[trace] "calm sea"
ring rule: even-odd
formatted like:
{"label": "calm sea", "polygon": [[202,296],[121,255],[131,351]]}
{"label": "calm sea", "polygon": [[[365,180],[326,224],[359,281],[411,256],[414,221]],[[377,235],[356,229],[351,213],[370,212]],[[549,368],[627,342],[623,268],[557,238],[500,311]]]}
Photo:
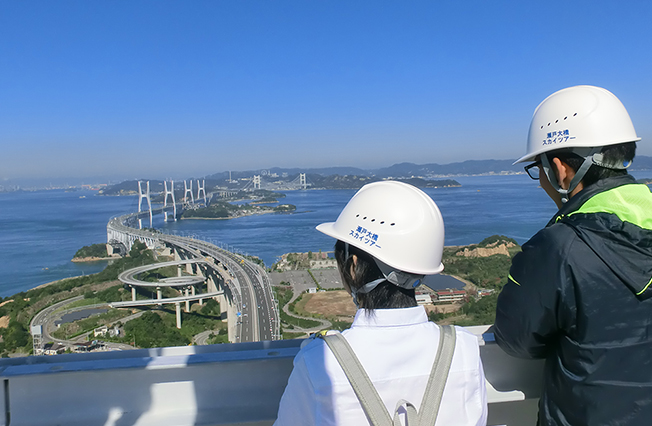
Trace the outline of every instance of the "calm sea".
{"label": "calm sea", "polygon": [[[65,192],[61,191],[39,191],[0,194],[0,296],[8,296],[60,278],[98,272],[105,266],[104,262],[76,264],[70,261],[77,249],[85,245],[106,242],[106,225],[110,217],[137,211],[137,197],[101,197],[90,191]],[[355,191],[349,190],[309,191],[286,191],[287,197],[282,202],[297,205],[297,211],[292,214],[272,214],[245,217],[231,220],[189,220],[165,223],[161,215],[155,216],[154,226],[164,232],[180,235],[193,236],[260,257],[270,266],[279,256],[286,252],[331,251],[334,241],[313,228],[320,223],[334,220]],[[476,243],[488,236],[498,234],[509,236],[523,243],[545,224],[557,209],[535,182],[523,175],[504,176],[456,177],[462,187],[425,190],[439,206],[445,221],[447,245],[460,245]]]}

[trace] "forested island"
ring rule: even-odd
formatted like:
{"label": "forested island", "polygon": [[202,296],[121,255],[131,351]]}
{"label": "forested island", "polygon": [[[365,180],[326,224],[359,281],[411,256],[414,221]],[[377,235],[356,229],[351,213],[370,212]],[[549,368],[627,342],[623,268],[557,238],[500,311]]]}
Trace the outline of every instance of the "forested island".
{"label": "forested island", "polygon": [[91,244],[93,245],[83,247],[76,252],[72,259],[73,262],[90,262],[100,260],[108,259],[106,244]]}
{"label": "forested island", "polygon": [[[224,201],[220,201],[212,204],[207,207],[201,207],[194,209],[189,209],[184,211],[181,216],[182,219],[227,219],[258,214],[275,213],[286,213],[296,211],[296,206],[291,204],[283,204],[276,206],[245,204],[232,204]],[[268,203],[271,201],[259,201],[259,203]],[[277,202],[275,200],[271,202]]]}

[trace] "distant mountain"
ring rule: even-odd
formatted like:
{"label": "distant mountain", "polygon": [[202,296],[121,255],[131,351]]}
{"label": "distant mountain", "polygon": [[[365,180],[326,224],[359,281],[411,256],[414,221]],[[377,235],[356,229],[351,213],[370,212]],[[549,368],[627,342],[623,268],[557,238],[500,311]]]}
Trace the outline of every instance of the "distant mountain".
{"label": "distant mountain", "polygon": [[631,167],[632,170],[652,170],[652,157],[646,156],[641,156],[636,156]]}
{"label": "distant mountain", "polygon": [[[358,189],[366,184],[383,180],[377,176],[339,175],[338,174],[325,176],[315,174],[307,174],[306,177],[311,184],[313,189]],[[427,180],[419,178],[397,178],[397,180],[408,183],[414,186],[421,188],[455,187],[461,184],[453,179],[431,180]]]}
{"label": "distant mountain", "polygon": [[[384,168],[364,170],[359,168],[342,166],[338,167],[316,168],[282,168],[276,167],[265,170],[236,171],[215,173],[204,177],[207,189],[217,186],[234,190],[240,190],[249,182],[254,175],[262,175],[264,179],[282,182],[289,182],[297,178],[300,173],[306,173],[309,182],[315,187],[342,188],[356,188],[367,182],[388,178],[403,179],[419,178],[434,179],[450,176],[522,173],[524,164],[511,165],[514,160],[468,160],[463,162],[444,164],[431,163],[427,164],[400,163]],[[132,194],[137,193],[137,181],[126,181],[103,190],[104,195]],[[650,170],[652,176],[652,157],[640,155],[636,157],[630,170]],[[159,192],[163,190],[161,181],[150,180],[150,188],[152,192]],[[175,181],[175,194],[177,198],[183,194],[183,185],[182,181]],[[442,187],[450,183],[442,182]],[[195,194],[197,189],[193,186]]]}
{"label": "distant mountain", "polygon": [[353,167],[338,167],[316,168],[284,168],[275,167],[265,170],[258,170],[221,172],[206,176],[206,179],[217,180],[221,181],[229,178],[229,173],[232,180],[243,178],[249,178],[254,175],[267,175],[290,176],[295,177],[302,173],[307,173],[325,176],[336,175],[349,175],[368,176],[373,175],[371,171]]}
{"label": "distant mountain", "polygon": [[444,176],[467,175],[497,173],[513,173],[523,171],[522,165],[512,165],[513,160],[467,160],[467,161],[442,165],[434,163],[419,165],[411,163],[402,163],[373,171],[374,175],[384,178],[389,177],[403,177],[420,176],[427,177]]}

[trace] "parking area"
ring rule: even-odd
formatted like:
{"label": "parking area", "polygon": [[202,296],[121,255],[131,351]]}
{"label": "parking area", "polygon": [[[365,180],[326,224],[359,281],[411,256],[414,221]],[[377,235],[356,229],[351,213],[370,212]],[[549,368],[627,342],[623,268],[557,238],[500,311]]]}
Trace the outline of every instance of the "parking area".
{"label": "parking area", "polygon": [[[294,270],[296,271],[274,272],[270,273],[270,277],[274,285],[280,285],[281,282],[288,282],[297,291],[302,292],[307,290],[311,287],[316,287],[315,283],[307,270]],[[333,268],[327,269],[315,269],[311,270],[315,278],[323,289],[332,289],[343,288],[338,270]]]}

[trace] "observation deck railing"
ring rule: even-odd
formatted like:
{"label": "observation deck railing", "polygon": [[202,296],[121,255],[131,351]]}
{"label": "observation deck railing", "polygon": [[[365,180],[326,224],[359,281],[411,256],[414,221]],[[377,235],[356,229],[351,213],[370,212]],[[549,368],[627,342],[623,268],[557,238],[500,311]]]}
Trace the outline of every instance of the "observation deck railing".
{"label": "observation deck railing", "polygon": [[[37,425],[102,426],[134,425],[141,426],[228,425],[263,426],[274,423],[279,401],[292,368],[292,361],[299,349],[301,339],[248,343],[145,349],[140,350],[4,359],[0,360],[0,377],[3,382],[0,404],[0,425]],[[486,333],[481,352],[488,384],[489,425],[527,426],[536,424],[537,402],[541,386],[542,362],[516,359],[506,355]],[[470,327],[471,332],[481,335],[488,327]]]}

